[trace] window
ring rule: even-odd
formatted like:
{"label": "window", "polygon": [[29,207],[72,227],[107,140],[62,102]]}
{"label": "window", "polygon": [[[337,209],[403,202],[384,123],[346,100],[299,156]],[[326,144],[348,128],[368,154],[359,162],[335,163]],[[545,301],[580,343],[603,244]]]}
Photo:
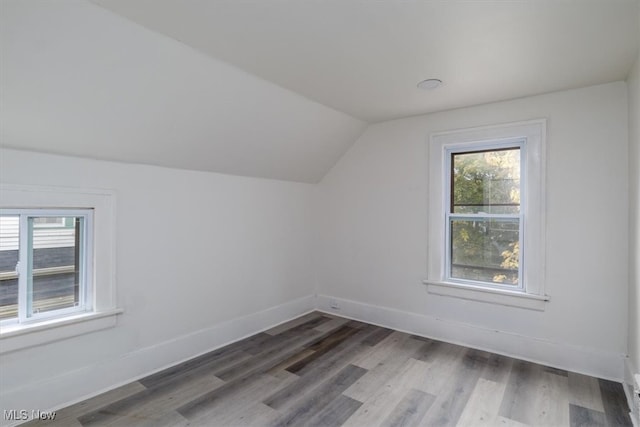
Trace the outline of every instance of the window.
{"label": "window", "polygon": [[429,151],[430,159],[428,265],[428,278],[425,282],[430,293],[448,296],[534,309],[544,309],[544,301],[549,299],[544,293],[544,163],[545,121],[528,122],[432,134]]}
{"label": "window", "polygon": [[115,194],[111,190],[0,184],[0,354],[10,352],[116,326],[117,315],[123,311],[116,307],[115,264]]}
{"label": "window", "polygon": [[0,213],[0,321],[4,325],[15,323],[23,323],[88,311],[92,310],[91,298],[92,288],[92,210],[2,209]]}
{"label": "window", "polygon": [[523,234],[520,229],[521,220],[520,203],[521,190],[520,181],[521,146],[524,141],[517,141],[512,144],[489,145],[480,150],[472,151],[449,149],[447,153],[449,167],[447,173],[449,205],[446,210],[447,238],[446,243],[447,279],[464,283],[515,289],[521,289],[520,266],[521,255],[519,250]]}

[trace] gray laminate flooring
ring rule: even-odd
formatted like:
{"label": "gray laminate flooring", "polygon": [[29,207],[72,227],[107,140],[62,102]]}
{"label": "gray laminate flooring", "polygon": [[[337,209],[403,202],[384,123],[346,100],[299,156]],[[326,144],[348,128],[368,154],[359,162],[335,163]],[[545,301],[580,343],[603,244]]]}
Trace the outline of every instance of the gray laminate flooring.
{"label": "gray laminate flooring", "polygon": [[33,425],[82,426],[405,426],[539,426],[630,426],[629,410],[621,384],[490,353],[407,334],[355,321],[315,312],[59,411],[54,422],[32,422]]}

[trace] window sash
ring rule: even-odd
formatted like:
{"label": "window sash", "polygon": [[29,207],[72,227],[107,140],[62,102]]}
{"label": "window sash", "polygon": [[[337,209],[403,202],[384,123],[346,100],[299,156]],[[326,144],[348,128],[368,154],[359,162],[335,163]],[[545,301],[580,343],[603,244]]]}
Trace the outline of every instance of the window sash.
{"label": "window sash", "polygon": [[[524,251],[523,250],[523,238],[524,226],[523,215],[493,214],[450,214],[446,213],[445,248],[445,280],[454,283],[477,286],[516,291],[523,291],[525,288],[523,270]],[[452,274],[453,263],[452,228],[454,220],[485,221],[489,221],[493,219],[502,220],[517,220],[519,233],[518,276],[518,285],[504,284],[479,280],[474,280],[455,277]]]}
{"label": "window sash", "polygon": [[512,203],[494,203],[464,204],[455,204],[455,198],[453,194],[455,190],[455,180],[453,172],[455,155],[468,155],[490,153],[496,152],[513,151],[517,150],[520,157],[520,162],[522,165],[522,157],[523,151],[521,142],[516,144],[500,145],[496,147],[485,148],[481,149],[450,149],[447,154],[449,165],[448,174],[449,172],[449,184],[450,188],[448,189],[449,201],[449,213],[455,213],[455,206],[485,206],[490,208],[497,206],[518,206],[520,211],[520,203],[516,204]]}
{"label": "window sash", "polygon": [[[18,316],[0,321],[0,325],[23,324],[61,317],[93,310],[93,287],[92,283],[93,273],[93,236],[91,230],[93,230],[93,209],[0,209],[0,216],[19,216],[18,279]],[[80,235],[77,239],[80,246],[78,263],[79,267],[79,291],[77,305],[59,309],[33,313],[33,295],[31,291],[33,284],[33,231],[38,228],[32,219],[37,217],[72,217],[81,218]]]}
{"label": "window sash", "polygon": [[[523,275],[525,254],[524,235],[524,217],[526,198],[526,185],[525,181],[526,173],[526,149],[525,140],[520,138],[500,141],[488,141],[484,143],[475,143],[445,148],[445,155],[444,180],[447,189],[444,193],[445,203],[443,203],[445,224],[444,243],[444,280],[453,283],[489,288],[526,292],[525,274]],[[454,184],[453,161],[455,154],[468,154],[510,150],[519,149],[520,153],[520,214],[464,213],[454,213],[454,198],[452,193]],[[474,221],[484,221],[494,219],[517,219],[519,231],[518,285],[510,285],[478,280],[474,280],[452,277],[452,261],[453,255],[452,238],[452,220],[466,220]]]}

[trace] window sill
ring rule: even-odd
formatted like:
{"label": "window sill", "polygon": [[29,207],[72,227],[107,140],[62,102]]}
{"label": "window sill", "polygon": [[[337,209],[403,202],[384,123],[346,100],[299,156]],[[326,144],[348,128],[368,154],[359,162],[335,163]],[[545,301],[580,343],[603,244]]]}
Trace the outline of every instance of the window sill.
{"label": "window sill", "polygon": [[116,325],[117,315],[124,311],[121,309],[113,309],[105,311],[79,314],[62,318],[52,319],[30,324],[13,325],[4,327],[0,330],[0,354],[8,353],[26,348],[64,339],[112,327]]}
{"label": "window sill", "polygon": [[438,295],[502,305],[521,308],[538,311],[544,311],[549,300],[549,296],[544,296],[504,290],[482,288],[467,285],[425,280],[423,282],[427,287],[428,293]]}

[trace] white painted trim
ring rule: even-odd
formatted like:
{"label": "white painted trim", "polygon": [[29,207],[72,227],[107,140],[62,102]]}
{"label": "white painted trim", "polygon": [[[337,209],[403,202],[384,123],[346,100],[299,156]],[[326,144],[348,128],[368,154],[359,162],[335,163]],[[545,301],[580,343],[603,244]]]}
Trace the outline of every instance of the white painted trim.
{"label": "white painted trim", "polygon": [[36,383],[31,383],[8,390],[0,389],[0,400],[4,409],[37,409],[43,411],[56,410],[79,402],[180,363],[291,320],[315,310],[315,295],[309,295],[254,313],[233,319],[151,346],[139,349],[121,357],[48,378]]}
{"label": "white painted trim", "polygon": [[427,280],[422,281],[427,287],[427,291],[431,294],[483,302],[540,311],[544,311],[550,297],[524,293],[521,291],[511,291],[485,287],[477,287],[455,283],[454,284],[443,282],[434,282]]}
{"label": "white painted trim", "polygon": [[[69,315],[70,324],[58,319],[53,321],[45,320],[34,325],[42,324],[43,328],[33,329],[32,325],[21,325],[19,329],[2,329],[0,336],[0,354],[79,335],[115,326],[117,309],[116,304],[116,260],[115,247],[116,225],[115,192],[110,190],[81,188],[17,185],[2,183],[0,187],[0,209],[32,209],[36,208],[57,209],[92,209],[92,215],[86,216],[87,230],[85,246],[93,246],[87,249],[86,275],[90,275],[86,282],[94,285],[86,291],[86,307],[91,308],[93,316],[85,313]],[[27,237],[26,230],[21,230],[21,236]],[[24,275],[26,266],[22,264],[21,268]],[[21,312],[26,314],[25,307],[21,307]],[[23,331],[36,331],[27,334]],[[21,297],[18,301],[27,301]],[[8,336],[4,331],[11,331]]]}
{"label": "white painted trim", "polygon": [[[478,139],[474,134],[495,133],[502,135],[505,135],[504,129],[510,127],[522,127],[534,124],[544,124],[546,127],[546,119],[535,119],[531,120],[526,120],[513,122],[479,126],[468,128],[457,129],[435,132],[430,135],[436,137],[441,137],[455,135],[457,140],[459,134],[470,134],[470,136],[464,140],[467,141],[473,141]],[[508,138],[510,134],[508,131],[506,135],[500,137]],[[493,136],[489,137],[493,139]]]}
{"label": "white painted trim", "polygon": [[627,357],[625,359],[625,372],[624,389],[628,404],[631,411],[630,416],[635,427],[640,427],[640,372],[637,367],[634,367],[631,358]]}
{"label": "white painted trim", "polygon": [[[414,313],[318,294],[316,304],[317,310],[413,334],[500,354],[516,358],[619,382],[623,377],[623,355],[621,354],[534,337],[526,336],[510,332],[486,328],[475,325]],[[331,309],[331,301],[337,302],[339,309]]]}
{"label": "white painted trim", "polygon": [[[546,119],[535,120],[439,132],[431,134],[427,142],[428,192],[429,213],[427,219],[427,277],[429,282],[446,282],[446,232],[447,228],[445,211],[448,204],[445,178],[447,151],[462,148],[466,149],[477,145],[484,146],[489,143],[493,144],[508,140],[521,139],[526,141],[524,148],[524,162],[521,166],[523,177],[523,198],[521,208],[523,233],[521,250],[526,255],[522,265],[523,285],[527,293],[545,296],[545,276],[546,200],[545,196],[546,176],[546,140],[547,134]],[[461,287],[461,294],[466,299],[474,299],[474,294],[467,292]]]}

